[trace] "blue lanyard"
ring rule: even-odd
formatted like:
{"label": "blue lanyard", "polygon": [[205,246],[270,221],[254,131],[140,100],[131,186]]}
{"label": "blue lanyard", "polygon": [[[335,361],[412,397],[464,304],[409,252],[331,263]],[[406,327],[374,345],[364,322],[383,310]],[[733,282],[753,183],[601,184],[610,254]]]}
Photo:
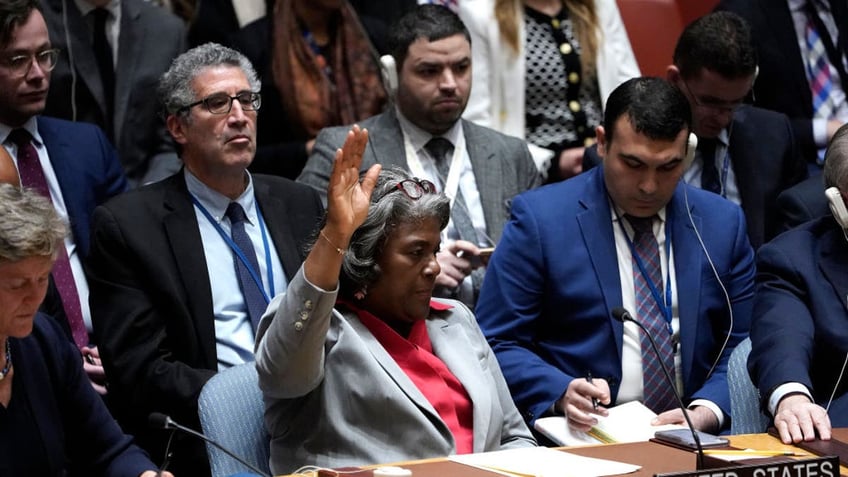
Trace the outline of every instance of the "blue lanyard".
{"label": "blue lanyard", "polygon": [[672,320],[671,285],[670,254],[671,232],[671,218],[667,217],[665,229],[665,245],[666,259],[668,266],[664,298],[660,293],[655,284],[648,274],[643,261],[636,250],[622,223],[622,219],[616,211],[616,215],[623,234],[626,240],[632,256],[635,261],[640,272],[648,284],[652,295],[658,306],[663,313],[666,322],[669,335],[673,336]]}
{"label": "blue lanyard", "polygon": [[243,263],[262,294],[266,304],[270,303],[270,298],[274,293],[275,288],[274,286],[273,269],[271,258],[270,249],[264,224],[264,219],[260,206],[256,205],[257,214],[264,247],[267,272],[269,284],[269,293],[265,291],[260,277],[258,271],[254,269],[250,262],[240,248],[215,220],[208,210],[204,207],[194,195],[190,194],[193,202],[213,226],[222,238],[237,256],[239,260]]}

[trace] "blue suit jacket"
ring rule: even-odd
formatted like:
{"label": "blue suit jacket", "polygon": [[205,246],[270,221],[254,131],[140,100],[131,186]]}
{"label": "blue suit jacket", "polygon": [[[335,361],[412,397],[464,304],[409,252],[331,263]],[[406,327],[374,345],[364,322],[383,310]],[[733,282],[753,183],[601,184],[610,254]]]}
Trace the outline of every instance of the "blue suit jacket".
{"label": "blue suit jacket", "polygon": [[90,221],[95,207],[112,197],[127,190],[127,183],[117,156],[114,149],[102,131],[94,125],[40,116],[37,119],[38,129],[47,150],[53,168],[56,174],[68,213],[72,235],[82,257],[86,257],[89,249]]}
{"label": "blue suit jacket", "polygon": [[[751,332],[752,348],[748,363],[750,374],[765,401],[776,387],[787,382],[798,382],[807,386],[816,401],[824,406],[833,391],[848,350],[848,310],[845,305],[848,291],[848,249],[843,232],[830,215],[810,222],[781,235],[759,250],[757,260],[756,294]],[[830,409],[831,420],[835,427],[848,425],[848,413],[836,409],[848,404],[836,399]],[[844,377],[835,395],[844,397],[848,386],[848,381]]]}
{"label": "blue suit jacket", "polygon": [[[476,311],[479,322],[496,354],[519,410],[529,422],[543,415],[564,392],[573,378],[585,376],[588,371],[609,381],[614,404],[621,380],[622,324],[611,317],[611,310],[623,304],[609,202],[603,179],[603,167],[598,167],[570,180],[522,194],[512,201],[512,217],[489,264]],[[739,207],[715,195],[680,183],[666,210],[671,224],[672,250],[674,255],[679,308],[684,394],[686,399],[704,398],[714,402],[728,415],[730,408],[725,369],[732,349],[747,334],[753,294],[753,252],[746,235],[745,220]],[[733,314],[732,324],[726,302],[693,229],[695,223],[731,301]],[[712,375],[707,375],[729,333],[729,340]],[[688,195],[689,217],[684,191]]]}

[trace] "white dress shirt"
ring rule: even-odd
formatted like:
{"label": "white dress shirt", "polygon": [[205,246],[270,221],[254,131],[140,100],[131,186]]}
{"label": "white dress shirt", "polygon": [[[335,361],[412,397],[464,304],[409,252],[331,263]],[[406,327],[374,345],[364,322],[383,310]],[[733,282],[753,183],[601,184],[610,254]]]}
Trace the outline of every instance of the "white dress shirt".
{"label": "white dress shirt", "polygon": [[[631,322],[624,322],[623,327],[622,358],[622,377],[616,402],[620,404],[636,400],[642,401],[644,396],[642,363],[641,332],[638,326]],[[628,238],[633,239],[634,232],[628,221],[624,217],[624,211],[611,203],[613,227],[622,294],[622,306],[631,312],[637,320],[641,319],[636,313],[637,308],[631,249],[628,244]],[[659,250],[663,284],[670,280],[672,316],[672,343],[680,343],[679,309],[673,249],[671,243],[666,254],[666,211],[665,207],[657,213],[659,220],[654,220],[653,229]],[[682,395],[682,346],[677,346],[674,357],[675,379],[678,392]],[[690,403],[689,408],[700,405],[708,408],[716,415],[720,428],[724,420],[723,412],[714,402],[697,398]]]}
{"label": "white dress shirt", "polygon": [[[741,200],[731,158],[729,154],[729,142],[733,133],[724,128],[716,139],[716,143],[715,154],[713,158],[714,163],[719,175],[719,181],[722,188],[722,196],[738,205],[741,205]],[[683,177],[685,182],[695,187],[701,188],[701,177],[703,169],[703,157],[700,152],[696,152],[696,158],[685,172]]]}
{"label": "white dress shirt", "polygon": [[[254,359],[254,333],[243,295],[241,291],[231,248],[196,204],[195,210],[203,247],[212,294],[217,356],[219,371]],[[263,289],[270,299],[286,289],[287,280],[266,224],[267,243],[270,248],[271,266],[274,282],[274,290],[269,294],[269,282],[268,267],[251,176],[246,173],[249,180],[246,189],[236,200],[243,208],[246,214],[245,230],[253,244],[263,284]],[[206,209],[227,236],[231,236],[231,225],[225,214],[231,199],[209,188],[185,168],[184,173],[188,190]]]}

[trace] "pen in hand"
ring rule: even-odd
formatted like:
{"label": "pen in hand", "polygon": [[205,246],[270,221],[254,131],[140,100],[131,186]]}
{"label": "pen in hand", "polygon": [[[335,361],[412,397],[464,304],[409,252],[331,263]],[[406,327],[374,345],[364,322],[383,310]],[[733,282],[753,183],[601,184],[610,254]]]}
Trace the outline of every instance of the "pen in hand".
{"label": "pen in hand", "polygon": [[[593,410],[597,411],[599,403],[598,399],[596,397],[592,397],[591,399],[593,408]],[[591,371],[587,372],[587,377],[586,379],[589,384],[592,384],[593,378]]]}

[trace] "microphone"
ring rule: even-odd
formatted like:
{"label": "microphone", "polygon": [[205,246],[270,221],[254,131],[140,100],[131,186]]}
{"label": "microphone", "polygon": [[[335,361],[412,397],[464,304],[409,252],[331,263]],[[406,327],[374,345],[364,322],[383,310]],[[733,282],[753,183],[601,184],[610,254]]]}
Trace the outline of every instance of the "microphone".
{"label": "microphone", "polygon": [[654,353],[657,355],[665,376],[667,383],[671,388],[678,404],[688,425],[696,447],[697,453],[697,459],[696,470],[701,470],[705,468],[704,463],[704,450],[699,436],[693,425],[686,408],[668,369],[663,361],[659,352],[658,347],[653,337],[642,324],[638,321],[623,307],[617,307],[612,310],[612,316],[618,321],[623,323],[628,321],[637,325],[648,338]]}
{"label": "microphone", "polygon": [[232,452],[210,438],[201,433],[187,427],[181,425],[174,421],[168,416],[162,413],[154,412],[148,416],[148,422],[151,428],[170,430],[178,430],[200,439],[214,446],[222,451],[236,461],[248,468],[253,472],[262,477],[272,477],[267,473],[257,468],[236,455]]}

